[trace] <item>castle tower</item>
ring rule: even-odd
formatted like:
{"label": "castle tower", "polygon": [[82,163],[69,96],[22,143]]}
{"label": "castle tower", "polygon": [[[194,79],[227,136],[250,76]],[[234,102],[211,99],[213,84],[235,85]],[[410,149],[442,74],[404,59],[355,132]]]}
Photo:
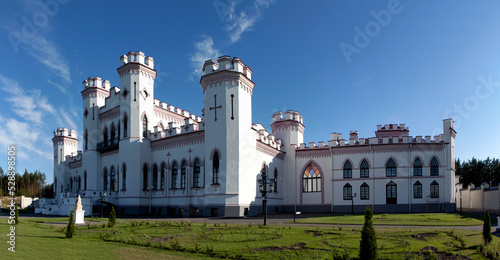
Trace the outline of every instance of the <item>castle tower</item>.
{"label": "castle tower", "polygon": [[69,132],[67,128],[59,128],[54,131],[54,138],[52,139],[54,148],[54,194],[58,194],[61,192],[66,192],[69,188],[69,184],[70,172],[69,163],[67,160],[67,156],[73,155],[77,155],[77,149],[78,143],[77,134],[75,130],[70,130]]}
{"label": "castle tower", "polygon": [[[119,157],[119,162],[126,162],[127,172],[133,174],[127,174],[127,183],[133,183],[136,185],[127,185],[127,196],[146,196],[142,190],[144,185],[142,176],[144,165],[147,164],[148,175],[151,176],[151,163],[152,158],[150,142],[151,138],[150,131],[153,131],[154,105],[154,81],[157,73],[154,69],[154,61],[152,57],[146,57],[143,52],[135,52],[131,51],[126,55],[122,55],[120,59],[121,66],[117,69],[120,79],[120,90],[121,94],[120,111],[120,119],[121,129],[119,147],[120,152]],[[143,202],[137,199],[137,201],[128,201],[127,203],[139,204]],[[145,204],[140,206],[145,208],[150,204]],[[145,184],[149,187],[152,183]]]}
{"label": "castle tower", "polygon": [[[205,167],[209,170],[205,183],[210,193],[240,194],[236,196],[217,196],[215,201],[211,203],[222,205],[232,205],[248,203],[242,200],[255,199],[254,195],[247,193],[241,189],[250,185],[255,185],[255,177],[247,165],[255,164],[252,160],[256,145],[255,134],[252,133],[252,112],[251,97],[255,84],[251,79],[252,70],[239,59],[235,57],[231,60],[230,56],[220,56],[217,62],[210,60],[206,61],[203,68],[204,74],[200,81],[204,94],[204,117],[203,121],[205,125]],[[220,212],[217,214],[228,216],[241,216],[243,211],[238,208],[230,208],[226,206],[224,213]],[[218,168],[213,161],[216,153],[219,160]],[[251,178],[251,183],[246,180],[243,176]],[[211,173],[214,168],[218,169],[215,174]],[[248,198],[243,198],[246,194]]]}
{"label": "castle tower", "polygon": [[[451,174],[444,176],[445,187],[455,187],[455,180],[456,182],[455,175],[455,142],[456,132],[454,128],[454,122],[451,118],[443,120],[443,140],[445,144],[445,161],[442,166],[446,167],[444,172]],[[445,196],[445,201],[455,201],[455,192],[453,188],[444,190]],[[453,208],[449,210],[454,210]]]}
{"label": "castle tower", "polygon": [[100,77],[89,77],[88,79],[83,81],[83,91],[81,92],[83,101],[83,109],[84,113],[83,122],[83,155],[82,155],[84,164],[83,167],[83,172],[87,174],[88,178],[87,183],[87,189],[97,190],[101,189],[99,180],[101,165],[100,155],[97,149],[98,142],[102,142],[103,136],[100,121],[100,115],[101,107],[105,106],[106,97],[108,97],[110,92],[110,83],[107,79],[103,81]]}
{"label": "castle tower", "polygon": [[[283,169],[285,177],[283,177],[283,187],[293,187],[297,184],[296,180],[299,180],[300,173],[295,168],[295,150],[303,141],[305,127],[303,124],[303,117],[296,111],[288,110],[284,112],[284,116],[282,112],[276,112],[273,116],[273,123],[271,124],[272,132],[276,139],[281,139],[282,145],[282,149],[285,153],[283,164]],[[288,190],[284,190],[283,199],[284,197],[285,202],[295,202],[297,194],[293,192],[288,192]],[[294,176],[295,173],[299,176]]]}

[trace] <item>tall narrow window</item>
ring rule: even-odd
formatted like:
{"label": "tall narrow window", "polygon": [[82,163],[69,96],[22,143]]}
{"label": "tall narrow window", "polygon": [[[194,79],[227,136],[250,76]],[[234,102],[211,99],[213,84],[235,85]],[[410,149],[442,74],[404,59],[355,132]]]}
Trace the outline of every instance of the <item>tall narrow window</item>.
{"label": "tall narrow window", "polygon": [[70,177],[70,191],[73,192],[73,177]]}
{"label": "tall narrow window", "polygon": [[344,164],[343,171],[343,177],[346,178],[352,178],[352,166],[350,162],[348,161],[347,160]]}
{"label": "tall narrow window", "polygon": [[439,174],[439,164],[436,158],[434,156],[431,161],[430,167],[431,165],[430,171],[430,175],[433,176],[438,176]]}
{"label": "tall narrow window", "polygon": [[107,168],[104,168],[103,177],[103,190],[106,191],[108,190],[108,175]]}
{"label": "tall narrow window", "polygon": [[418,181],[414,183],[413,188],[413,197],[416,198],[422,198],[422,184]]}
{"label": "tall narrow window", "polygon": [[213,162],[212,160],[213,166],[213,184],[219,184],[219,157],[218,152],[215,152],[213,156]]}
{"label": "tall narrow window", "polygon": [[392,158],[387,162],[386,167],[386,177],[396,177],[397,175],[397,171],[396,164]]}
{"label": "tall narrow window", "polygon": [[181,183],[180,188],[183,189],[186,187],[186,177],[187,169],[187,165],[186,161],[183,161],[181,165]]}
{"label": "tall narrow window", "polygon": [[84,149],[85,151],[88,150],[88,131],[89,130],[85,129],[84,136]]}
{"label": "tall narrow window", "polygon": [[147,138],[148,125],[148,121],[146,115],[144,115],[143,118],[143,137],[146,138]]}
{"label": "tall narrow window", "polygon": [[116,176],[115,172],[115,168],[113,166],[110,171],[110,191],[115,191]]}
{"label": "tall narrow window", "polygon": [[124,137],[127,137],[128,135],[128,117],[125,113],[123,121]]}
{"label": "tall narrow window", "polygon": [[386,186],[386,204],[397,204],[397,186],[394,182],[390,181]]}
{"label": "tall narrow window", "polygon": [[149,166],[145,165],[143,167],[143,190],[147,190],[148,188],[148,167]]}
{"label": "tall narrow window", "polygon": [[199,188],[200,186],[200,175],[201,171],[200,162],[197,158],[194,163],[193,176],[193,187],[195,188]]}
{"label": "tall narrow window", "polygon": [[413,175],[416,176],[422,176],[422,164],[420,159],[418,158],[414,161],[413,170]]}
{"label": "tall narrow window", "polygon": [[158,169],[156,164],[154,164],[153,169],[153,189],[156,190],[158,186],[157,187],[158,183]]}
{"label": "tall narrow window", "polygon": [[106,126],[104,129],[103,135],[104,147],[107,146],[108,146],[108,129]]}
{"label": "tall narrow window", "polygon": [[344,185],[343,190],[343,199],[346,200],[352,200],[352,186],[348,183]]}
{"label": "tall narrow window", "polygon": [[121,134],[120,136],[121,133],[120,132],[121,126],[120,128],[120,124],[118,121],[117,130],[117,137],[119,141],[121,138]]}
{"label": "tall narrow window", "polygon": [[110,136],[111,142],[110,142],[112,146],[115,143],[116,133],[115,125],[113,124],[111,127],[111,131]]}
{"label": "tall narrow window", "polygon": [[160,189],[163,190],[165,189],[165,181],[166,167],[164,163],[162,163],[161,166],[161,170],[160,175],[161,173],[160,182]]}
{"label": "tall narrow window", "polygon": [[368,163],[366,159],[364,159],[361,164],[360,169],[360,177],[363,178],[369,178],[369,167]]}
{"label": "tall narrow window", "polygon": [[177,181],[178,169],[177,162],[174,162],[172,166],[172,171],[171,175],[172,173],[171,180],[171,188],[173,189],[177,188]]}
{"label": "tall narrow window", "polygon": [[87,190],[87,173],[88,172],[84,171],[84,190]]}
{"label": "tall narrow window", "polygon": [[439,198],[439,184],[435,181],[433,181],[430,186],[430,197],[433,198]]}
{"label": "tall narrow window", "polygon": [[81,190],[81,178],[82,177],[78,176],[78,191]]}
{"label": "tall narrow window", "polygon": [[321,192],[321,173],[319,169],[314,163],[310,163],[306,168],[304,172],[302,177],[303,179],[303,192]]}
{"label": "tall narrow window", "polygon": [[278,171],[276,167],[274,170],[274,192],[277,193],[278,191]]}
{"label": "tall narrow window", "polygon": [[360,199],[363,200],[369,200],[369,185],[367,183],[363,183],[360,187]]}
{"label": "tall narrow window", "polygon": [[123,164],[122,169],[122,190],[126,190],[126,166],[127,165]]}

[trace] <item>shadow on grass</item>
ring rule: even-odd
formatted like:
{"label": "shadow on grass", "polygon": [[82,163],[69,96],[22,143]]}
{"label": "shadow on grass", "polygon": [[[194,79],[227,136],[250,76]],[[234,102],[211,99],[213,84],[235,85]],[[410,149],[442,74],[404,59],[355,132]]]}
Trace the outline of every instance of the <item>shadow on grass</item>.
{"label": "shadow on grass", "polygon": [[[482,213],[456,213],[461,216],[462,219],[469,218],[475,219],[477,220],[484,221],[484,214]],[[491,224],[497,224],[497,220],[496,217],[492,217],[490,213],[490,216]]]}

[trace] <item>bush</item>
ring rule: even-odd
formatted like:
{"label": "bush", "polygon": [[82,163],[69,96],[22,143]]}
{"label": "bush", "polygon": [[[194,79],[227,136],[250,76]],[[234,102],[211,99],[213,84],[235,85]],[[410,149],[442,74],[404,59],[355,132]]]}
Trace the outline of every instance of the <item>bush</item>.
{"label": "bush", "polygon": [[377,247],[376,236],[372,221],[373,213],[371,209],[368,206],[365,211],[365,220],[363,228],[361,233],[360,250],[359,256],[361,260],[367,259],[371,260],[373,259],[377,259]]}
{"label": "bush", "polygon": [[19,212],[17,204],[15,204],[15,218],[14,221],[16,226],[19,222]]}
{"label": "bush", "polygon": [[484,214],[483,234],[483,239],[485,244],[487,244],[491,242],[492,241],[491,228],[491,222],[489,212],[486,208],[486,210]]}
{"label": "bush", "polygon": [[108,221],[108,227],[113,227],[116,223],[116,213],[114,207],[115,206],[111,206],[111,208]]}
{"label": "bush", "polygon": [[69,222],[66,229],[66,238],[72,238],[75,234],[76,229],[75,228],[74,221],[74,217],[73,210],[71,210],[69,218]]}

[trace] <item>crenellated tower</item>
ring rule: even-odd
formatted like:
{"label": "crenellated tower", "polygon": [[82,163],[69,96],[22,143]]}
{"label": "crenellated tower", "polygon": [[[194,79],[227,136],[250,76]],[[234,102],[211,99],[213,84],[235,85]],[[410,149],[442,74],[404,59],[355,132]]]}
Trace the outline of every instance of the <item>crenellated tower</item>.
{"label": "crenellated tower", "polygon": [[77,149],[78,143],[77,134],[75,130],[70,130],[69,132],[67,128],[59,128],[56,130],[54,130],[54,138],[52,139],[53,143],[54,151],[54,190],[55,194],[59,194],[61,192],[66,192],[69,188],[69,184],[70,172],[69,163],[67,160],[67,156],[73,155],[77,155]]}
{"label": "crenellated tower", "polygon": [[[210,191],[216,193],[240,193],[240,197],[227,198],[222,201],[218,201],[213,203],[236,204],[241,202],[241,188],[243,179],[239,176],[245,176],[244,170],[250,170],[244,166],[250,164],[254,154],[244,154],[248,151],[254,151],[256,144],[255,136],[252,132],[252,109],[251,98],[255,84],[251,79],[252,70],[237,57],[221,56],[218,61],[210,60],[206,61],[203,68],[204,74],[200,81],[204,95],[204,117],[203,121],[205,125],[205,147],[206,169],[214,169],[214,156],[216,152],[219,158],[218,175],[212,176],[211,171],[205,185],[212,187]],[[242,215],[238,212],[229,212],[227,208],[224,215]]]}

